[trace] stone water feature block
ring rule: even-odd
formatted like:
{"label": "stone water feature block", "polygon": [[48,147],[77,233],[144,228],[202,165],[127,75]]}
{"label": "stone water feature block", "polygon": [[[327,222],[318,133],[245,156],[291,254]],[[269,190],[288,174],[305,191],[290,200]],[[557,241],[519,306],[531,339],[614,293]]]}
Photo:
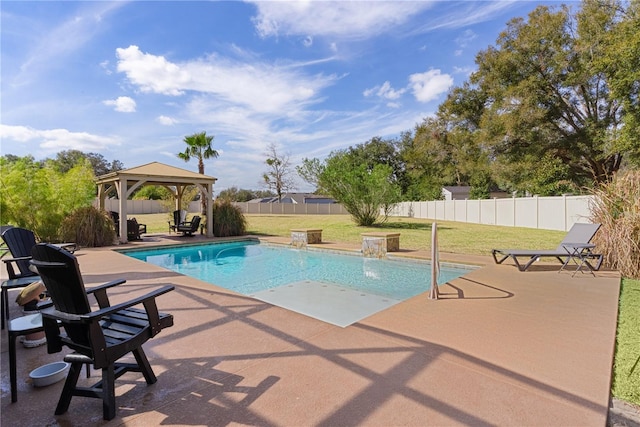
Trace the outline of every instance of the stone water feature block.
{"label": "stone water feature block", "polygon": [[297,248],[305,247],[308,244],[318,244],[322,242],[322,229],[291,229],[291,245]]}
{"label": "stone water feature block", "polygon": [[362,233],[361,235],[363,239],[362,244],[362,252],[364,256],[384,257],[387,252],[392,252],[399,251],[400,245],[400,233],[371,232],[369,233]]}

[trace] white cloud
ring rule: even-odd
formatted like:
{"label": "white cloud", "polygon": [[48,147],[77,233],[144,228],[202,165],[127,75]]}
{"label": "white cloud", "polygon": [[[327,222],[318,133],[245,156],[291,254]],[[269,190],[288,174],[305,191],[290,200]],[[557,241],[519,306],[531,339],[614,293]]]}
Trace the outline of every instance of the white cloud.
{"label": "white cloud", "polygon": [[462,48],[464,48],[468,46],[470,42],[474,40],[478,37],[476,33],[475,33],[471,30],[467,29],[459,36],[455,39],[456,44]]}
{"label": "white cloud", "polygon": [[127,48],[117,48],[116,53],[118,60],[117,71],[125,73],[132,84],[139,86],[143,92],[149,92],[175,96],[181,95],[185,92],[182,90],[191,83],[191,79],[188,73],[175,64],[171,63],[161,56],[157,56],[141,52],[137,46],[132,45]]}
{"label": "white cloud", "polygon": [[14,141],[23,143],[32,142],[36,142],[42,150],[52,153],[70,149],[91,152],[107,149],[114,146],[119,146],[120,142],[114,138],[95,135],[84,132],[74,132],[64,129],[37,130],[29,127],[22,126],[0,125],[0,138],[5,141]]}
{"label": "white cloud", "polygon": [[[18,80],[25,77],[25,73],[42,71],[53,65],[57,65],[66,61],[66,57],[81,49],[95,37],[101,31],[107,27],[96,24],[106,15],[124,6],[127,2],[90,2],[88,3],[80,3],[77,13],[73,14],[70,18],[60,23],[53,21],[57,26],[43,29],[32,36],[37,42],[26,51],[26,58],[20,67],[22,74]],[[33,31],[38,31],[37,26]]]}
{"label": "white cloud", "polygon": [[303,41],[303,45],[306,47],[311,47],[313,44],[313,37],[311,36],[306,36]]}
{"label": "white cloud", "polygon": [[386,99],[390,100],[394,100],[399,98],[405,93],[406,89],[402,89],[396,90],[392,88],[389,81],[385,81],[382,85],[371,88],[364,91],[363,95],[366,97],[373,95]]}
{"label": "white cloud", "polygon": [[475,68],[470,66],[464,67],[453,66],[453,71],[457,74],[464,74],[468,76],[469,75],[475,70]]}
{"label": "white cloud", "polygon": [[453,78],[447,74],[441,74],[440,70],[435,69],[422,73],[412,74],[409,78],[412,92],[418,102],[428,102],[436,99],[441,94],[447,92],[454,82]]}
{"label": "white cloud", "polygon": [[258,15],[252,18],[258,32],[261,37],[279,36],[279,34],[316,35],[324,35],[363,39],[373,35],[379,35],[405,23],[414,15],[433,6],[433,2],[418,1],[298,1],[252,1],[258,11]]}
{"label": "white cloud", "polygon": [[[456,28],[463,28],[472,25],[492,20],[497,16],[503,15],[507,9],[517,6],[523,0],[504,0],[500,1],[468,1],[450,2],[451,12],[444,14],[435,15],[421,26],[411,33],[417,34],[434,31],[439,29]],[[441,6],[448,2],[440,2]]]}
{"label": "white cloud", "polygon": [[109,75],[110,75],[113,73],[111,69],[109,68],[110,66],[110,62],[107,60],[100,62],[100,67],[104,69],[106,74]]}
{"label": "white cloud", "polygon": [[121,96],[114,100],[106,100],[102,103],[108,106],[113,106],[115,111],[129,113],[136,111],[136,102],[131,97]]}
{"label": "white cloud", "polygon": [[170,126],[175,125],[179,121],[175,119],[167,116],[162,115],[158,117],[157,116],[156,121],[159,123],[166,126]]}
{"label": "white cloud", "polygon": [[184,95],[189,90],[212,96],[231,105],[243,106],[253,111],[280,115],[284,112],[296,110],[310,103],[316,102],[322,89],[334,83],[336,76],[306,75],[293,63],[271,65],[255,61],[250,63],[234,61],[214,54],[202,59],[174,63],[161,56],[141,52],[137,45],[117,49],[118,63],[118,71],[125,73],[130,83],[138,87],[141,91],[174,96]]}
{"label": "white cloud", "polygon": [[11,140],[19,142],[24,142],[28,141],[37,137],[38,131],[28,127],[20,126],[13,126],[0,124],[0,137],[4,140]]}

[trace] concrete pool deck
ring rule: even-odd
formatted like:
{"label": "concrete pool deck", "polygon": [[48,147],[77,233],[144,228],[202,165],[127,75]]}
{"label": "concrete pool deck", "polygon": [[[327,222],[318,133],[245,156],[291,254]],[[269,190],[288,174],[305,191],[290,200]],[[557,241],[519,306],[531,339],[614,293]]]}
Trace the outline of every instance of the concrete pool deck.
{"label": "concrete pool deck", "polygon": [[[604,426],[607,419],[620,280],[616,272],[571,275],[571,271],[558,273],[559,264],[539,264],[522,274],[512,265],[494,265],[490,257],[441,254],[441,260],[486,265],[440,287],[441,300],[429,300],[424,293],[344,328],[339,327],[192,279],[114,252],[112,248],[80,249],[76,253],[87,287],[118,278],[127,278],[127,283],[111,291],[112,303],[126,300],[157,284],[174,283],[177,290],[158,299],[159,309],[173,314],[176,324],[145,344],[145,349],[159,381],[148,387],[140,374],[128,373],[116,382],[118,416],[109,423],[102,421],[101,401],[74,396],[67,414],[55,417],[53,413],[63,382],[42,388],[33,388],[27,374],[42,364],[61,360],[64,353],[47,354],[46,346],[28,350],[18,345],[18,403],[10,403],[6,333],[2,333],[2,375],[1,424],[9,426],[56,425],[259,425],[269,426],[416,425],[559,425]],[[155,244],[203,241],[200,235],[190,239],[154,234],[125,247],[147,247]],[[10,294],[12,318],[20,315],[13,290]],[[320,248],[357,250],[351,247],[324,242]],[[425,256],[421,252],[401,251],[400,256]],[[91,381],[101,375],[94,370]]]}

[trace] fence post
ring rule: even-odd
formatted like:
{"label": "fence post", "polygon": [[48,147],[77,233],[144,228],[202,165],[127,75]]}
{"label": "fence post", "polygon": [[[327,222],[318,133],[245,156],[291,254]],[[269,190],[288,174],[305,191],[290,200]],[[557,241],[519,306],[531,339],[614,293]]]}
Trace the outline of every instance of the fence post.
{"label": "fence post", "polygon": [[539,229],[540,209],[539,211],[539,200],[538,195],[536,195],[534,196],[536,203],[536,229]]}
{"label": "fence post", "polygon": [[567,199],[566,194],[564,194],[562,195],[563,199],[563,215],[564,213],[563,223],[564,231],[568,231],[567,224],[568,211],[567,204]]}

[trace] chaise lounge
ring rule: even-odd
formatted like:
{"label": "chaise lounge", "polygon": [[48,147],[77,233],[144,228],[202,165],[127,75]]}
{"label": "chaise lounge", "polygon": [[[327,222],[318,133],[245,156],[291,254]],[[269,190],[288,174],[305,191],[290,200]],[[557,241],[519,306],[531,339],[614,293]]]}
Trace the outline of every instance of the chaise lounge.
{"label": "chaise lounge", "polygon": [[[582,249],[587,247],[594,236],[600,227],[600,224],[595,224],[575,223],[558,246],[556,249],[546,250],[504,249],[493,249],[492,253],[495,263],[502,264],[507,258],[512,258],[514,262],[520,271],[525,271],[536,261],[543,257],[552,257],[556,259],[565,266],[572,258],[581,257],[581,261],[588,263],[588,258],[598,259],[596,266],[588,265],[591,270],[599,270],[603,259],[603,255],[590,253],[585,254],[581,253]],[[526,258],[526,262],[522,262],[517,258]]]}

